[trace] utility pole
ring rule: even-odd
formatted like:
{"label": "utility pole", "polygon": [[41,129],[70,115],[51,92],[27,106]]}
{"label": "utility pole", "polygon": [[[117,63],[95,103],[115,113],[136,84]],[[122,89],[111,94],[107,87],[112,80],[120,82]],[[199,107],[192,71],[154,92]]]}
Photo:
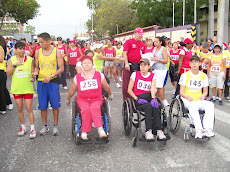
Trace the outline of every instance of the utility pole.
{"label": "utility pole", "polygon": [[194,0],[194,24],[198,23],[197,22],[197,13],[196,9],[197,7],[196,0]]}
{"label": "utility pole", "polygon": [[174,13],[175,6],[174,5],[175,5],[173,1],[173,27],[175,26],[175,22],[174,17],[175,19],[175,13],[174,15],[175,11]]}
{"label": "utility pole", "polygon": [[211,38],[211,40],[214,36],[214,0],[209,0],[209,10],[208,25],[208,38]]}
{"label": "utility pole", "polygon": [[185,25],[185,0],[183,0],[183,25]]}
{"label": "utility pole", "polygon": [[92,19],[92,28],[91,32],[92,39],[92,45],[93,43],[93,38],[94,34],[92,34],[94,32],[93,29],[93,0],[92,1],[92,7],[91,11]]}
{"label": "utility pole", "polygon": [[117,35],[118,33],[118,24],[116,24],[117,28]]}
{"label": "utility pole", "polygon": [[225,10],[224,14],[225,12],[224,23],[225,23],[224,28],[224,41],[227,45],[228,44],[228,40],[229,42],[228,37],[229,35],[228,34],[229,20],[229,0],[225,0]]}
{"label": "utility pole", "polygon": [[218,11],[217,26],[217,41],[220,46],[224,45],[223,44],[224,38],[224,18],[225,14],[224,16],[225,12],[225,0],[218,0]]}

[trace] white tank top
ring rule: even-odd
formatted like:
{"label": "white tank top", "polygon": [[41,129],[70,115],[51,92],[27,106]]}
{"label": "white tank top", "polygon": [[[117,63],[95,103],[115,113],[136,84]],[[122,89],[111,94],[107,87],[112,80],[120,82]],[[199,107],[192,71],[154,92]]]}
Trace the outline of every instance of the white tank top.
{"label": "white tank top", "polygon": [[[164,47],[162,46],[158,52],[156,52],[157,47],[154,48],[153,53],[153,57],[160,59],[164,60],[162,59],[164,59],[163,55],[163,51]],[[158,70],[167,70],[166,64],[164,64],[160,62],[157,61],[157,62],[153,64],[152,68]]]}

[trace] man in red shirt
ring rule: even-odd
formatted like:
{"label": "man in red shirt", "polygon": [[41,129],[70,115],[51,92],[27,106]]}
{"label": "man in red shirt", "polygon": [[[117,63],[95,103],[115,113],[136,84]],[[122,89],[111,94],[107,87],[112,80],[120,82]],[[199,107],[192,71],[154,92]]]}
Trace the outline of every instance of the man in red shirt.
{"label": "man in red shirt", "polygon": [[139,27],[135,29],[134,33],[133,38],[126,41],[124,45],[123,55],[125,60],[125,66],[123,74],[123,82],[122,89],[123,97],[124,101],[127,97],[130,97],[128,93],[127,94],[128,88],[128,86],[131,74],[133,73],[131,72],[138,71],[139,69],[139,62],[141,58],[141,54],[144,53],[144,43],[142,42],[143,30],[143,29]]}

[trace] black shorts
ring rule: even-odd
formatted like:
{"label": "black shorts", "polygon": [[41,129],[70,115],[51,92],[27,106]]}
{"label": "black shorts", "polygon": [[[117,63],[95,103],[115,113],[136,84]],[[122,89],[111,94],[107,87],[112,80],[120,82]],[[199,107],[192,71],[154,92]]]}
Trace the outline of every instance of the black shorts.
{"label": "black shorts", "polygon": [[178,69],[179,64],[175,64],[175,66],[172,66],[171,63],[169,69],[169,73],[171,81],[172,82],[177,82],[178,77],[177,79],[177,76],[179,76],[175,73],[179,70]]}
{"label": "black shorts", "polygon": [[77,73],[76,70],[76,65],[69,65],[69,71],[72,79],[73,78],[74,78]]}

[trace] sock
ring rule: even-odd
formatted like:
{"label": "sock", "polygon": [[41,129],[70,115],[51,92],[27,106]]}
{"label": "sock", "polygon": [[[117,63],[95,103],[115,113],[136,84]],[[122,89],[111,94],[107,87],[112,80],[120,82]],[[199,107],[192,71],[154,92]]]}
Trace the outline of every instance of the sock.
{"label": "sock", "polygon": [[21,124],[21,126],[23,129],[27,129],[26,128],[24,124]]}
{"label": "sock", "polygon": [[98,131],[99,133],[102,129],[103,131],[103,127],[98,127],[98,129],[97,127]]}
{"label": "sock", "polygon": [[223,99],[219,98],[219,102],[220,101]]}
{"label": "sock", "polygon": [[213,96],[213,100],[217,99],[215,98],[217,97]]}
{"label": "sock", "polygon": [[34,125],[31,125],[31,131],[35,129]]}

